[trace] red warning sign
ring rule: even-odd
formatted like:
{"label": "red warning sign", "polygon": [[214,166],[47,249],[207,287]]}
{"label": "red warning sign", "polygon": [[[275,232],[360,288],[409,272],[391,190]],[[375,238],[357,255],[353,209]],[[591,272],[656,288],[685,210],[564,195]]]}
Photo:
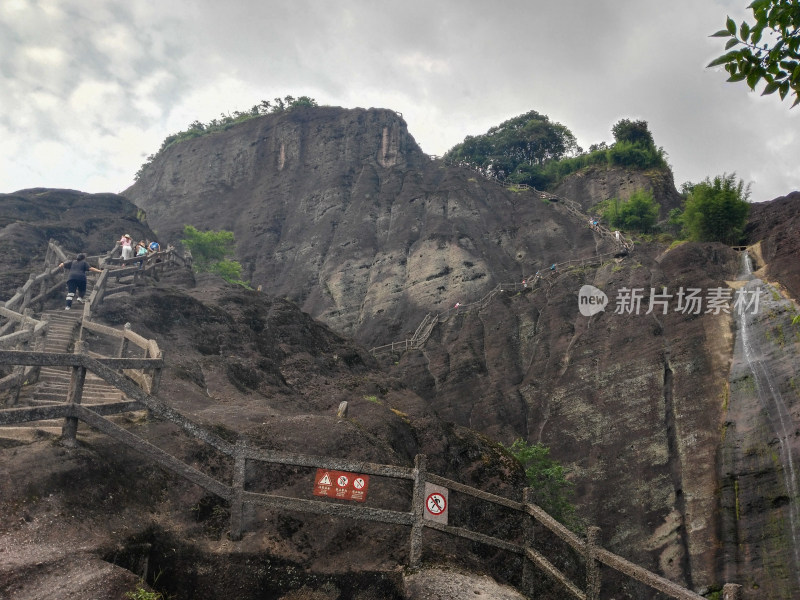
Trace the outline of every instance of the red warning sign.
{"label": "red warning sign", "polygon": [[317,496],[325,496],[361,502],[365,502],[369,483],[369,476],[360,474],[323,469],[317,469],[313,494]]}

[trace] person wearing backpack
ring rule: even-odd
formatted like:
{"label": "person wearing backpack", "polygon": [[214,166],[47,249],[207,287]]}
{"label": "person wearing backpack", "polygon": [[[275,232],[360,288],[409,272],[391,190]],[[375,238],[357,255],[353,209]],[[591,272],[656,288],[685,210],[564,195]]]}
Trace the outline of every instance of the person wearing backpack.
{"label": "person wearing backpack", "polygon": [[145,240],[141,240],[136,246],[135,257],[141,259],[137,261],[139,269],[143,269],[144,259],[148,253],[146,244]]}

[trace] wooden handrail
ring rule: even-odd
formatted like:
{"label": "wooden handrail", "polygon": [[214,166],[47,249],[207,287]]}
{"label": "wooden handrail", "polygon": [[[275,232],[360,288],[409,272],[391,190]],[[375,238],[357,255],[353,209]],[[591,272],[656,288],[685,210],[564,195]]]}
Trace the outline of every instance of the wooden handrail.
{"label": "wooden handrail", "polygon": [[[588,592],[583,591],[535,549],[460,527],[449,526],[424,519],[423,512],[417,505],[422,498],[421,487],[427,481],[518,512],[531,517],[574,549],[588,562],[597,561],[677,600],[701,600],[701,596],[627,560],[580,538],[536,505],[526,500],[520,503],[425,471],[425,457],[418,456],[412,468],[249,448],[241,443],[232,444],[191,421],[119,373],[119,369],[160,368],[164,365],[157,343],[126,329],[122,331],[88,321],[84,326],[89,330],[134,343],[145,351],[146,358],[101,358],[82,353],[58,353],[0,350],[0,364],[20,366],[70,366],[93,372],[134,400],[96,408],[80,405],[81,385],[77,389],[77,396],[60,405],[0,410],[0,426],[60,417],[82,421],[117,440],[145,454],[165,467],[231,503],[231,539],[241,539],[241,530],[235,530],[234,523],[241,527],[242,507],[246,504],[411,526],[411,567],[418,566],[422,541],[421,529],[425,527],[520,554],[564,587],[572,596],[581,600],[596,600],[600,592],[587,583]],[[414,481],[412,510],[407,512],[338,504],[245,491],[245,477],[234,475],[233,484],[228,485],[203,473],[103,417],[135,406],[144,406],[156,415],[177,425],[189,434],[236,460],[236,473],[244,473],[247,459],[269,463],[350,471],[380,476]],[[11,341],[20,340],[46,325],[2,306],[0,314],[26,325],[26,331],[16,332]],[[19,374],[0,379],[0,389],[19,384]],[[480,303],[514,284],[500,284],[474,305]],[[598,260],[599,256],[556,264],[563,267]],[[426,320],[433,322],[439,318],[428,314],[415,332],[415,336],[422,331]],[[409,341],[387,345],[404,344],[407,348]]]}
{"label": "wooden handrail", "polygon": [[[131,386],[109,366],[154,359],[96,359],[80,354],[62,354],[55,357],[46,353],[0,352],[0,364],[62,364],[81,365],[128,393],[155,413],[179,426],[191,435],[211,445],[224,454],[235,458],[240,470],[245,469],[245,461],[254,460],[267,463],[339,470],[415,481],[414,499],[422,497],[417,490],[427,481],[476,498],[528,515],[570,545],[586,560],[595,560],[673,598],[680,600],[701,600],[701,596],[627,560],[607,550],[589,545],[533,503],[515,501],[424,471],[425,457],[416,459],[414,469],[404,467],[251,448],[241,443],[231,444],[190,421],[159,400]],[[560,583],[573,597],[583,600],[597,600],[581,589],[534,548],[460,527],[449,526],[424,519],[421,512],[414,509],[407,512],[352,505],[346,505],[246,491],[244,477],[235,477],[231,485],[219,481],[184,463],[101,416],[90,407],[66,403],[56,406],[0,410],[0,425],[54,418],[58,415],[78,419],[121,442],[143,453],[167,468],[226,500],[232,501],[231,522],[241,524],[241,514],[235,514],[246,504],[408,526],[412,527],[412,562],[421,555],[420,548],[414,546],[422,543],[422,536],[414,536],[415,527],[425,527],[523,555],[547,575]],[[232,539],[241,539],[241,531],[231,530]]]}
{"label": "wooden handrail", "polygon": [[421,336],[417,335],[422,331],[425,324],[430,320],[441,322],[448,320],[453,313],[469,311],[476,307],[480,310],[486,307],[496,294],[504,291],[526,289],[536,289],[540,282],[548,278],[551,273],[574,266],[584,266],[591,264],[601,263],[617,254],[615,251],[590,257],[578,259],[572,259],[555,264],[555,269],[548,268],[542,269],[543,274],[529,276],[525,278],[526,283],[501,283],[497,285],[480,299],[474,302],[463,304],[459,303],[458,307],[453,307],[439,313],[427,313],[411,338],[397,342],[371,348],[370,352],[374,355],[397,350],[406,350],[421,347],[430,335],[431,330],[427,331],[427,336]]}

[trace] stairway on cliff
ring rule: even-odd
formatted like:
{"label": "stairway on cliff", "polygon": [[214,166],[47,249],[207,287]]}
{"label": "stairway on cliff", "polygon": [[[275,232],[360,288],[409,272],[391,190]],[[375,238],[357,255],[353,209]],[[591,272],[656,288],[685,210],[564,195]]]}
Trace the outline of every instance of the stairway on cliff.
{"label": "stairway on cliff", "polygon": [[[49,322],[44,348],[45,352],[67,353],[72,351],[82,316],[81,311],[65,311],[48,311],[43,314]],[[33,388],[29,403],[35,405],[64,403],[68,393],[72,369],[68,367],[42,367],[38,382]],[[121,391],[90,372],[87,372],[82,395],[82,404],[88,404],[119,401],[123,398]]]}
{"label": "stairway on cliff", "polygon": [[[41,313],[39,318],[48,322],[47,331],[41,351],[55,353],[72,353],[78,336],[83,316],[83,303],[75,301],[71,310],[67,311],[63,309],[63,299],[59,297],[57,302],[52,300],[51,306],[57,304],[60,308],[49,308]],[[18,407],[57,405],[67,402],[72,373],[72,367],[44,366],[40,368],[38,380],[34,385],[23,386],[17,401]],[[124,394],[118,389],[91,372],[87,372],[82,392],[81,404],[88,405],[122,401]],[[28,423],[15,427],[3,427],[3,436],[6,440],[29,441],[44,436],[57,436],[61,434],[62,419],[56,419]],[[90,296],[91,284],[87,288],[86,298]]]}

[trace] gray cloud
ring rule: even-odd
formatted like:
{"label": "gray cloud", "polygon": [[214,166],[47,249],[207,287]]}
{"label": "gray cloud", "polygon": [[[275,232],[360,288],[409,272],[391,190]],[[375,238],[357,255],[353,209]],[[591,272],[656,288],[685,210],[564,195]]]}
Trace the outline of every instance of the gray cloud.
{"label": "gray cloud", "polygon": [[732,171],[753,182],[753,200],[765,200],[800,188],[800,173],[793,157],[800,155],[797,113],[774,98],[759,98],[741,85],[726,84],[724,73],[704,66],[723,50],[720,42],[707,36],[722,27],[727,13],[738,20],[746,16],[746,0],[717,0],[709,2],[639,0],[550,2],[510,0],[492,5],[472,0],[415,1],[388,5],[365,0],[311,1],[237,0],[223,4],[206,0],[174,0],[168,3],[108,0],[5,0],[0,7],[0,180],[5,191],[34,186],[70,187],[90,191],[118,191],[128,186],[145,156],[156,151],[164,137],[197,119],[206,121],[228,111],[243,110],[262,100],[288,94],[312,96],[325,105],[389,107],[404,113],[411,132],[426,152],[440,154],[468,134],[480,133],[503,120],[534,109],[571,128],[583,146],[611,138],[610,126],[622,117],[647,119],[657,142],[668,151],[678,183]]}

